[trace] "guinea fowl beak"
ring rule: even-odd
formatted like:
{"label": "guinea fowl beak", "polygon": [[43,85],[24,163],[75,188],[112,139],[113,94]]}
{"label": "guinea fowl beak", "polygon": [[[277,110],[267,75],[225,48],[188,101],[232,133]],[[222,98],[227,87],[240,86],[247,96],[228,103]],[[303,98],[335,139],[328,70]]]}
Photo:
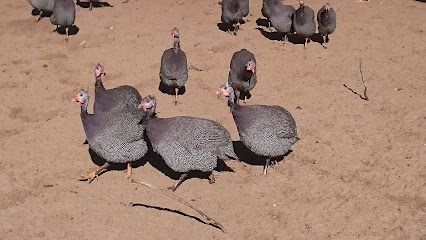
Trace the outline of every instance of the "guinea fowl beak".
{"label": "guinea fowl beak", "polygon": [[79,100],[77,96],[74,96],[71,102],[73,103],[78,102],[79,102]]}
{"label": "guinea fowl beak", "polygon": [[222,90],[219,88],[216,92],[217,98],[220,98],[222,94]]}

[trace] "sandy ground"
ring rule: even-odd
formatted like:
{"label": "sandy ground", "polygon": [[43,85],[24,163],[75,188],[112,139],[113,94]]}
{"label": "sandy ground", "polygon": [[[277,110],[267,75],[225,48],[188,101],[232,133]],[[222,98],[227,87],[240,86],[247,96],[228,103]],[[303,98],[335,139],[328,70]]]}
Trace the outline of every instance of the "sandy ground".
{"label": "sandy ground", "polygon": [[[216,0],[149,1],[133,0],[125,4],[118,0],[109,0],[110,7],[89,9],[77,7],[76,29],[67,44],[64,35],[57,34],[47,17],[35,23],[31,7],[26,0],[11,1],[1,0],[0,17],[0,113],[0,185],[0,239],[419,239],[426,239],[426,88],[424,60],[426,55],[426,3],[408,0],[358,2],[354,0],[330,1],[338,16],[337,30],[330,38],[329,49],[323,49],[319,43],[311,42],[305,51],[299,41],[285,45],[257,29],[256,20],[261,17],[261,0],[252,0],[247,23],[242,26],[237,37],[218,30],[221,8]],[[125,179],[123,168],[103,174],[91,184],[77,181],[80,176],[96,168],[88,151],[77,104],[69,102],[78,89],[85,88],[93,97],[94,87],[93,67],[101,61],[107,73],[104,82],[107,88],[128,84],[136,87],[142,95],[153,94],[158,98],[158,112],[161,117],[185,115],[209,118],[222,123],[231,133],[233,140],[238,141],[237,131],[224,99],[216,99],[215,92],[219,85],[226,81],[232,53],[245,47],[255,54],[258,64],[258,83],[248,104],[278,104],[289,110],[296,120],[301,141],[293,146],[293,150],[276,169],[271,169],[267,177],[262,176],[262,163],[248,155],[242,162],[231,161],[226,164],[236,172],[221,171],[215,184],[210,185],[206,179],[194,177],[184,182],[175,194],[203,211],[226,227],[227,234],[205,223],[197,212],[168,197]],[[186,53],[191,67],[185,95],[180,96],[180,104],[174,106],[172,97],[158,91],[160,58],[164,50],[172,46],[171,30],[176,25],[180,31],[182,48]],[[133,178],[163,188],[174,184],[176,176],[163,174],[158,158],[147,159],[134,169]],[[364,94],[359,67],[360,59],[370,101],[365,101],[349,90]],[[306,3],[316,11],[326,2],[310,0]]]}

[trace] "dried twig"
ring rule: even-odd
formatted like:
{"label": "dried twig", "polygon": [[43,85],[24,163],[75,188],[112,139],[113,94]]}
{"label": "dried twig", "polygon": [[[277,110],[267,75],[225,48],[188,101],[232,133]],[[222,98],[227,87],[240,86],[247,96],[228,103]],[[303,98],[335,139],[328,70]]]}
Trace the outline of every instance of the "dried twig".
{"label": "dried twig", "polygon": [[361,77],[362,83],[363,81],[364,89],[364,98],[363,96],[352,89],[345,84],[342,85],[347,88],[352,92],[357,95],[362,99],[368,101],[369,101],[369,99],[367,95],[367,86],[363,76],[361,60],[360,61],[360,65],[359,65]]}
{"label": "dried twig", "polygon": [[364,87],[364,100],[369,101],[369,99],[367,95],[367,88],[366,83],[363,76],[362,67],[361,60],[360,58],[360,63],[359,65],[361,77]]}
{"label": "dried twig", "polygon": [[149,188],[160,193],[176,200],[180,202],[186,206],[196,211],[203,217],[211,224],[223,231],[225,234],[226,232],[226,231],[222,225],[218,222],[208,216],[200,210],[190,204],[179,197],[162,190],[155,188],[152,184],[142,181],[138,181],[132,180],[132,183],[137,183]]}

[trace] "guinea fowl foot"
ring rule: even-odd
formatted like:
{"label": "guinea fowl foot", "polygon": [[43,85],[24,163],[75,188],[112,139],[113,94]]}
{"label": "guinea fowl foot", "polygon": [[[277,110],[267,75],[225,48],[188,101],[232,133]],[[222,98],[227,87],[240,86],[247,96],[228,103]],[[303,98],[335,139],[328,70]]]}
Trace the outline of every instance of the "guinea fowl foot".
{"label": "guinea fowl foot", "polygon": [[66,32],[66,39],[65,39],[68,44],[69,34],[68,33],[69,29],[67,26],[65,30]]}
{"label": "guinea fowl foot", "polygon": [[188,173],[185,173],[181,175],[181,176],[174,186],[170,187],[167,188],[171,190],[174,192],[180,185],[188,176]]}
{"label": "guinea fowl foot", "polygon": [[107,162],[105,163],[99,168],[95,171],[94,171],[86,176],[81,176],[80,181],[86,181],[88,180],[90,184],[95,178],[98,178],[99,173],[108,168],[110,164]]}
{"label": "guinea fowl foot", "polygon": [[304,48],[305,50],[307,46],[308,41],[309,43],[309,38],[306,37],[305,39]]}
{"label": "guinea fowl foot", "polygon": [[267,175],[267,171],[268,167],[270,167],[274,169],[275,169],[275,166],[278,166],[278,161],[273,158],[268,158],[266,161],[263,172],[264,177],[265,176]]}
{"label": "guinea fowl foot", "polygon": [[92,1],[90,1],[89,5],[90,3],[90,7],[89,10],[91,11],[93,6]]}
{"label": "guinea fowl foot", "polygon": [[39,22],[40,21],[42,17],[43,11],[40,11],[40,13],[37,19],[36,18],[36,22]]}
{"label": "guinea fowl foot", "polygon": [[211,184],[215,183],[215,176],[212,171],[211,174],[209,176],[209,183]]}

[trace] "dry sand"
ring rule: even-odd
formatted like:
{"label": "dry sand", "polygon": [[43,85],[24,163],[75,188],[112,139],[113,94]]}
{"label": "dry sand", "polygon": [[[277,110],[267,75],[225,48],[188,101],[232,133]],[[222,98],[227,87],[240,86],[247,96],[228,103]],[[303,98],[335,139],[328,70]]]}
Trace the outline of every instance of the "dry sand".
{"label": "dry sand", "polygon": [[[329,49],[323,49],[319,43],[311,42],[305,50],[301,44],[287,44],[266,38],[257,28],[256,21],[260,16],[261,0],[252,0],[247,23],[242,26],[237,37],[218,30],[221,8],[216,0],[149,1],[131,0],[125,4],[118,0],[110,0],[111,7],[89,9],[77,7],[76,25],[80,30],[65,43],[65,36],[57,34],[47,17],[35,23],[31,7],[26,0],[2,1],[0,11],[0,94],[1,98],[0,135],[1,142],[0,181],[0,239],[426,239],[426,223],[426,83],[425,79],[426,33],[426,3],[408,0],[358,2],[354,0],[330,1],[338,16],[337,30],[330,38]],[[228,234],[200,221],[197,213],[176,201],[124,178],[123,168],[103,174],[91,184],[76,180],[96,167],[89,154],[79,114],[79,105],[69,102],[78,89],[85,88],[93,97],[94,67],[97,62],[104,64],[107,74],[103,81],[107,88],[128,84],[136,87],[142,95],[153,94],[157,97],[159,117],[186,115],[213,119],[223,124],[231,133],[233,140],[238,141],[236,128],[224,99],[217,99],[214,93],[227,78],[232,53],[245,47],[255,54],[258,62],[258,83],[248,104],[278,104],[289,110],[296,120],[301,141],[293,146],[293,150],[276,169],[271,169],[267,177],[262,176],[262,165],[246,159],[242,162],[231,161],[226,164],[236,172],[219,172],[217,182],[211,186],[206,179],[192,178],[184,182],[175,193],[224,225]],[[180,97],[181,104],[174,106],[173,97],[158,91],[160,59],[163,51],[172,45],[171,29],[176,26],[180,30],[182,49],[187,53],[190,69],[186,93]],[[159,160],[150,160],[134,169],[134,180],[150,182],[161,189],[174,184],[176,176],[169,177],[154,167]],[[359,70],[360,59],[370,101],[365,101],[344,86],[362,94],[364,89]],[[310,0],[306,3],[316,11],[326,2]]]}

